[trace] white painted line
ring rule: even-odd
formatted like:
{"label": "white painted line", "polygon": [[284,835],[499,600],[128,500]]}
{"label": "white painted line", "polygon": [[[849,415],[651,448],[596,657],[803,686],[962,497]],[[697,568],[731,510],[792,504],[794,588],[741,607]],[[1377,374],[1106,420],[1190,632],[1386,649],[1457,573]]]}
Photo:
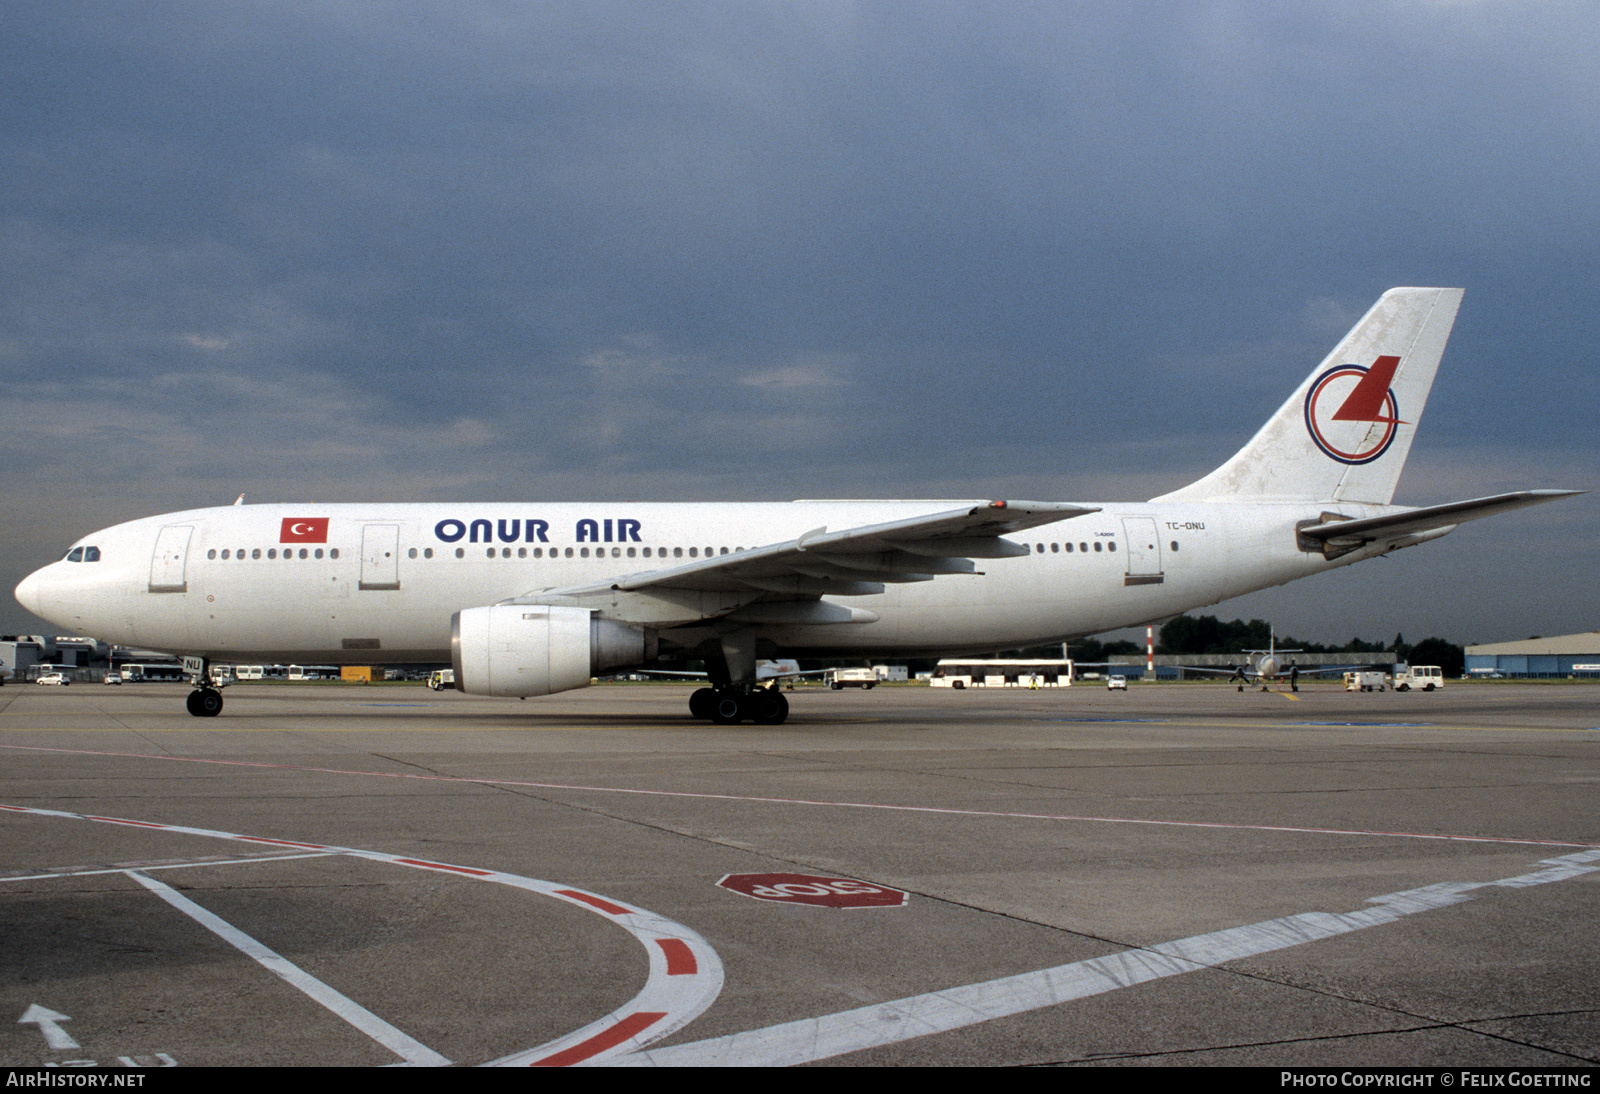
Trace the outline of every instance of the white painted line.
{"label": "white painted line", "polygon": [[175,908],[194,919],[261,965],[412,1065],[423,1066],[442,1066],[451,1064],[450,1060],[417,1041],[341,993],[307,973],[271,949],[163,883],[131,869],[127,875]]}
{"label": "white painted line", "polygon": [[[1307,826],[1292,826],[1088,815],[1030,813],[879,803],[805,799],[553,783],[506,779],[475,778],[402,772],[368,771],[209,758],[53,748],[48,746],[0,745],[0,749],[144,759],[176,762],[261,768],[323,774],[493,786],[503,786],[654,797],[968,817],[1162,827],[1404,839],[1542,847],[1591,848],[1594,842],[1376,830],[1353,830]],[[136,822],[89,817],[114,823],[140,824]],[[35,810],[43,815],[55,815],[46,810]],[[20,808],[0,805],[0,810]]]}
{"label": "white painted line", "polygon": [[610,1061],[615,1066],[787,1066],[825,1059],[1005,1017],[1384,924],[1408,916],[1473,899],[1472,891],[1489,887],[1518,889],[1560,881],[1600,870],[1600,849],[1544,860],[1540,870],[1491,882],[1448,882],[1369,898],[1370,907],[1346,913],[1311,912],[1196,936],[1037,971],[668,1048],[648,1049]]}
{"label": "white painted line", "polygon": [[205,859],[186,862],[152,864],[133,867],[115,867],[70,869],[35,874],[6,876],[0,877],[0,883],[113,874],[126,874],[132,869],[143,871],[182,869],[201,867],[280,862],[288,860],[327,857],[335,853],[326,851],[301,854],[262,856],[258,857]]}

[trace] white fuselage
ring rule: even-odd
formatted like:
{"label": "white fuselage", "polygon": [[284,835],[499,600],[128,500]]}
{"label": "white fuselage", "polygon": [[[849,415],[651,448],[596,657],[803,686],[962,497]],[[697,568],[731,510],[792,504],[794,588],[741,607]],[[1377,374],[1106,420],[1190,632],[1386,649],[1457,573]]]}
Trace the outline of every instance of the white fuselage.
{"label": "white fuselage", "polygon": [[[33,573],[16,590],[22,605],[60,626],[114,643],[222,660],[367,664],[449,660],[452,613],[544,590],[611,581],[705,557],[787,541],[819,528],[844,529],[986,503],[959,501],[799,501],[787,503],[665,503],[252,505],[194,510],[137,520],[85,536],[77,546],[98,548],[98,562],[60,560]],[[1374,556],[1376,545],[1329,560],[1296,544],[1295,523],[1315,519],[1324,505],[1242,502],[1105,504],[1100,511],[1008,536],[1031,549],[1027,557],[976,560],[979,573],[888,586],[882,594],[828,599],[876,613],[875,623],[759,626],[753,629],[784,655],[957,655],[1021,647],[1140,624]],[[327,523],[321,541],[282,542],[289,519]],[[661,630],[663,651],[704,640],[704,626]],[[1378,516],[1397,506],[1341,505],[1349,517]]]}

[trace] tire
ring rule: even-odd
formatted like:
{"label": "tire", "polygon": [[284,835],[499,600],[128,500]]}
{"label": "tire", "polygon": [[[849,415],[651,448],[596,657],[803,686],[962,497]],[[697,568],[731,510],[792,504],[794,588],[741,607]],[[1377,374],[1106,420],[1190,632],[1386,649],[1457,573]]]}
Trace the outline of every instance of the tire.
{"label": "tire", "polygon": [[713,718],[717,696],[717,692],[711,688],[700,688],[691,694],[689,701],[689,710],[692,717],[701,720],[708,720]]}
{"label": "tire", "polygon": [[1424,685],[1423,691],[1427,692],[1431,692],[1435,689],[1435,685],[1430,683],[1430,684]]}
{"label": "tire", "polygon": [[214,717],[221,713],[223,705],[223,698],[220,692],[209,688],[192,690],[186,699],[186,710],[194,717]]}
{"label": "tire", "polygon": [[751,694],[748,704],[751,717],[756,724],[767,725],[781,724],[786,720],[789,710],[788,700],[780,693],[772,689],[761,689]]}
{"label": "tire", "polygon": [[842,690],[843,685],[837,682],[829,684],[830,689],[835,691]]}
{"label": "tire", "polygon": [[714,723],[722,725],[737,725],[750,715],[747,698],[734,691],[731,690],[715,694],[711,718]]}

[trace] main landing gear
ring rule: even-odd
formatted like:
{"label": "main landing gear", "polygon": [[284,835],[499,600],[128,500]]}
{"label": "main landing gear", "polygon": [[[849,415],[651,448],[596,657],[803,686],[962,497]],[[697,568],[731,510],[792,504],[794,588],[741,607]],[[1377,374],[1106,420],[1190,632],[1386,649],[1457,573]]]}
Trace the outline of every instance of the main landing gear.
{"label": "main landing gear", "polygon": [[198,717],[216,717],[223,709],[223,697],[220,691],[209,687],[202,687],[193,691],[187,696],[186,705],[189,714]]}
{"label": "main landing gear", "polygon": [[764,725],[782,724],[786,719],[789,711],[788,701],[776,687],[757,687],[731,684],[716,688],[701,688],[692,693],[689,704],[691,716],[723,725],[734,725],[747,720]]}

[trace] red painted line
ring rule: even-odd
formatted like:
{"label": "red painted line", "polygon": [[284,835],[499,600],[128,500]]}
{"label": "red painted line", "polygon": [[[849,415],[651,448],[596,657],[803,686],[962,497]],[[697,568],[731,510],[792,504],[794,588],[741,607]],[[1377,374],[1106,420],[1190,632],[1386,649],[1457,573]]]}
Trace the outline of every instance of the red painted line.
{"label": "red painted line", "polygon": [[405,858],[397,858],[393,860],[398,863],[417,867],[447,871],[480,877],[486,877],[491,876],[493,872],[452,865]]}
{"label": "red painted line", "polygon": [[572,1047],[533,1063],[528,1066],[551,1067],[569,1066],[590,1058],[631,1038],[666,1016],[666,1012],[638,1012],[623,1019],[613,1026]]}
{"label": "red painted line", "polygon": [[108,817],[89,815],[85,815],[85,819],[108,823],[157,829],[165,829],[170,827],[169,825]]}
{"label": "red painted line", "polygon": [[30,812],[33,811],[25,807],[21,807],[6,805],[0,805],[0,810],[23,812]]}
{"label": "red painted line", "polygon": [[266,838],[240,835],[235,838],[242,841],[305,849],[324,850],[330,849],[325,845],[318,845],[293,841]]}
{"label": "red painted line", "polygon": [[971,817],[1114,824],[1365,837],[1378,837],[1542,847],[1588,849],[1600,847],[1597,843],[1565,840],[1532,839],[1376,830],[1351,830],[1331,828],[1082,815],[1012,812],[876,803],[801,799],[570,784],[331,768],[207,758],[0,744],[0,749],[75,755],[101,756],[214,765],[250,767],[309,773],[567,791],[829,808],[856,809]]}
{"label": "red painted line", "polygon": [[664,953],[667,961],[667,975],[671,976],[696,974],[698,967],[693,952],[687,944],[679,939],[656,939],[657,943]]}
{"label": "red painted line", "polygon": [[626,915],[631,914],[629,910],[604,899],[572,890],[557,890],[557,895],[577,900],[613,915]]}

